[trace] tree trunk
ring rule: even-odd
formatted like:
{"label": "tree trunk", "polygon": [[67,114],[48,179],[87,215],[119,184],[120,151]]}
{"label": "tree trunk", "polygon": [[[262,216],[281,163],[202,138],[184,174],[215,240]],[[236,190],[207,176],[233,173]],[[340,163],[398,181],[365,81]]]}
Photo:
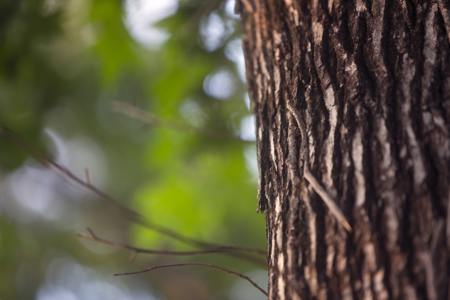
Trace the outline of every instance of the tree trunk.
{"label": "tree trunk", "polygon": [[449,299],[450,277],[450,18],[448,1],[389,0],[239,0],[237,8],[242,17],[248,85],[252,97],[257,126],[257,144],[260,173],[259,207],[267,216],[267,226],[270,299]]}

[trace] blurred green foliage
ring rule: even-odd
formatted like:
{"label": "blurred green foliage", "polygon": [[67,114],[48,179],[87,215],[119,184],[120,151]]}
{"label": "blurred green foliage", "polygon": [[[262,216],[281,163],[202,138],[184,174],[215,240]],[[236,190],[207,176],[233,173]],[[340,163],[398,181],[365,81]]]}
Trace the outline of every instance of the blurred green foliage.
{"label": "blurred green foliage", "polygon": [[[132,1],[90,0],[53,1],[47,0],[20,1],[0,0],[0,125],[9,128],[35,149],[45,152],[56,159],[61,156],[61,149],[68,148],[69,168],[80,177],[86,176],[83,170],[88,170],[95,184],[153,222],[163,225],[185,235],[212,242],[264,248],[264,219],[256,214],[255,175],[246,153],[254,153],[254,143],[239,139],[242,119],[250,115],[245,103],[245,85],[238,76],[236,63],[225,54],[239,36],[238,22],[224,1],[179,0],[175,12],[153,25],[166,31],[167,39],[155,45],[146,45],[136,40],[127,24],[127,14]],[[126,253],[77,239],[75,233],[90,227],[112,239],[146,247],[186,250],[190,248],[133,223],[108,203],[66,181],[56,184],[58,202],[48,207],[48,214],[36,213],[27,206],[38,194],[36,190],[22,191],[32,197],[19,200],[11,187],[28,177],[20,175],[31,169],[41,172],[43,168],[32,159],[30,149],[20,149],[9,140],[0,136],[0,299],[55,299],[43,293],[56,258],[68,258],[107,276],[113,272],[139,268],[150,263],[189,261],[206,261],[245,272],[262,268],[229,257],[214,255],[192,258],[139,257],[133,262],[127,261]],[[239,299],[231,291],[237,279],[210,271],[193,269],[180,271],[163,271],[165,275],[144,275],[139,279],[124,279],[125,285],[132,289],[142,285],[159,299]],[[154,122],[147,123],[115,106],[118,101],[154,116]],[[218,98],[208,91],[207,79],[220,71],[230,72],[232,78],[217,77],[213,89],[225,89],[225,96]],[[201,34],[209,19],[222,29],[213,46],[206,44],[210,34]],[[96,177],[96,170],[79,154],[97,148],[94,161],[103,165],[104,172]],[[78,151],[74,147],[82,141],[87,141],[91,148]],[[60,147],[52,134],[56,134],[64,145]]]}

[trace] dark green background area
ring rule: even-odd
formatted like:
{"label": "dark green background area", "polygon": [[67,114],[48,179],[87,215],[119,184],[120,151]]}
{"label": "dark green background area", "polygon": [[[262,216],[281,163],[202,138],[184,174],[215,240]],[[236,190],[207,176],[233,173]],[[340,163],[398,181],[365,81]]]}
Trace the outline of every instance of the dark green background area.
{"label": "dark green background area", "polygon": [[[107,0],[33,1],[0,0],[0,127],[10,129],[14,137],[0,134],[0,299],[110,299],[261,299],[259,292],[244,282],[229,275],[199,268],[170,269],[132,277],[112,277],[113,273],[140,269],[148,265],[194,261],[212,263],[245,273],[265,285],[264,267],[223,255],[187,257],[167,257],[139,255],[130,261],[128,252],[78,238],[76,234],[88,227],[103,237],[139,246],[177,250],[192,250],[191,246],[174,241],[135,223],[112,204],[49,170],[37,160],[36,153],[45,154],[86,180],[87,172],[92,183],[116,198],[121,205],[133,209],[152,222],[166,226],[182,234],[206,241],[264,249],[264,217],[256,213],[256,174],[251,164],[255,151],[254,142],[240,139],[241,123],[251,115],[245,103],[245,85],[238,75],[237,66],[225,55],[227,47],[239,38],[239,23],[224,1],[179,1],[176,12],[155,24],[167,33],[169,39],[157,46],[146,46],[134,40],[125,23],[125,2]],[[216,99],[205,91],[205,80],[220,70],[232,73],[232,91],[223,99]],[[228,26],[229,32],[223,35],[216,48],[207,50],[200,33],[211,14]]]}

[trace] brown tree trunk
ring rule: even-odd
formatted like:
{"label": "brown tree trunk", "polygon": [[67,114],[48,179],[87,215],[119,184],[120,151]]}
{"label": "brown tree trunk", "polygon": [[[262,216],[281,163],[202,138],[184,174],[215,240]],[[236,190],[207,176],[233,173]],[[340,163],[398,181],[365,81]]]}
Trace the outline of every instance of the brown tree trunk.
{"label": "brown tree trunk", "polygon": [[260,209],[267,214],[267,226],[270,299],[448,299],[450,282],[450,95],[450,25],[449,4],[447,0],[420,1],[416,0],[239,0],[237,8],[242,17],[248,84],[252,96],[257,123],[257,142],[260,171]]}

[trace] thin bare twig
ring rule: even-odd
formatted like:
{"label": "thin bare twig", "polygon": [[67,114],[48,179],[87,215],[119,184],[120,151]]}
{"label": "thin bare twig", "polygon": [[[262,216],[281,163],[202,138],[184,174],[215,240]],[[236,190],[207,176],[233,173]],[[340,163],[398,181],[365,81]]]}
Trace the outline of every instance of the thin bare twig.
{"label": "thin bare twig", "polygon": [[148,125],[152,125],[175,130],[180,131],[178,132],[196,133],[206,136],[210,138],[219,139],[224,139],[237,141],[243,143],[250,144],[254,144],[254,141],[249,141],[242,139],[237,136],[229,134],[225,132],[220,132],[204,129],[200,129],[187,124],[178,123],[178,122],[164,120],[155,115],[148,111],[142,109],[134,105],[121,101],[113,101],[113,110],[124,115],[142,122]]}
{"label": "thin bare twig", "polygon": [[81,238],[93,241],[110,246],[112,247],[129,251],[135,254],[152,254],[157,255],[180,256],[189,256],[200,255],[229,252],[229,250],[220,248],[214,248],[201,250],[185,251],[178,251],[158,249],[152,249],[136,247],[128,244],[112,241],[98,236],[91,228],[86,228],[88,234],[78,233],[77,236]]}
{"label": "thin bare twig", "polygon": [[266,257],[266,251],[259,249],[255,248],[247,247],[224,245],[214,243],[206,242],[193,238],[182,235],[172,230],[162,226],[152,223],[151,225],[153,229],[159,233],[184,243],[194,245],[198,247],[209,248],[215,248],[219,249],[232,251],[237,252],[246,252]]}
{"label": "thin bare twig", "polygon": [[322,200],[328,208],[330,212],[347,231],[351,231],[352,229],[346,218],[343,214],[341,210],[335,203],[332,197],[319,182],[315,177],[310,171],[307,167],[304,170],[304,177],[309,183],[311,188],[320,196]]}
{"label": "thin bare twig", "polygon": [[157,224],[145,220],[144,219],[145,223],[139,223],[143,226],[158,233],[166,236],[176,240],[185,244],[194,246],[198,248],[207,249],[220,249],[225,251],[223,253],[234,257],[239,259],[244,260],[263,266],[267,265],[265,261],[260,258],[262,257],[266,257],[266,252],[263,250],[254,248],[246,247],[224,245],[202,241],[197,239],[185,236],[172,230]]}
{"label": "thin bare twig", "polygon": [[112,101],[112,107],[114,111],[122,114],[148,125],[153,125],[165,127],[178,130],[187,131],[193,131],[192,128],[186,126],[178,123],[172,122],[167,122],[148,111],[141,109],[134,105],[121,101]]}
{"label": "thin bare twig", "polygon": [[163,226],[149,221],[145,217],[133,210],[123,205],[115,198],[88,182],[82,179],[63,166],[57,163],[45,155],[36,150],[21,139],[19,135],[7,128],[0,125],[0,136],[7,138],[13,144],[33,157],[42,164],[55,172],[65,179],[71,180],[92,193],[101,199],[107,201],[121,211],[127,218],[136,223],[162,235],[199,248],[209,248],[227,250],[223,252],[232,256],[259,264],[266,264],[252,255],[257,255],[266,256],[265,251],[253,248],[224,245],[201,241],[181,234]]}
{"label": "thin bare twig", "polygon": [[310,171],[309,166],[309,150],[307,144],[307,140],[306,125],[300,114],[294,106],[288,101],[287,104],[288,111],[293,115],[301,134],[302,140],[302,145],[304,152],[304,157],[305,161],[303,169],[303,176],[308,182],[310,186],[320,197],[324,203],[328,208],[330,212],[338,221],[340,225],[344,227],[347,231],[351,231],[351,227],[349,223],[339,207],[336,204],[333,198],[329,193]]}
{"label": "thin bare twig", "polygon": [[243,279],[247,281],[267,297],[268,293],[260,286],[249,277],[241,273],[222,267],[217,265],[204,263],[197,263],[182,263],[162,265],[158,265],[152,266],[142,270],[129,272],[118,273],[112,274],[115,276],[119,276],[132,275],[144,273],[149,272],[160,269],[170,268],[174,267],[197,266],[209,268],[221,271],[238,277]]}
{"label": "thin bare twig", "polygon": [[88,168],[85,168],[85,175],[86,183],[91,184],[90,173]]}

